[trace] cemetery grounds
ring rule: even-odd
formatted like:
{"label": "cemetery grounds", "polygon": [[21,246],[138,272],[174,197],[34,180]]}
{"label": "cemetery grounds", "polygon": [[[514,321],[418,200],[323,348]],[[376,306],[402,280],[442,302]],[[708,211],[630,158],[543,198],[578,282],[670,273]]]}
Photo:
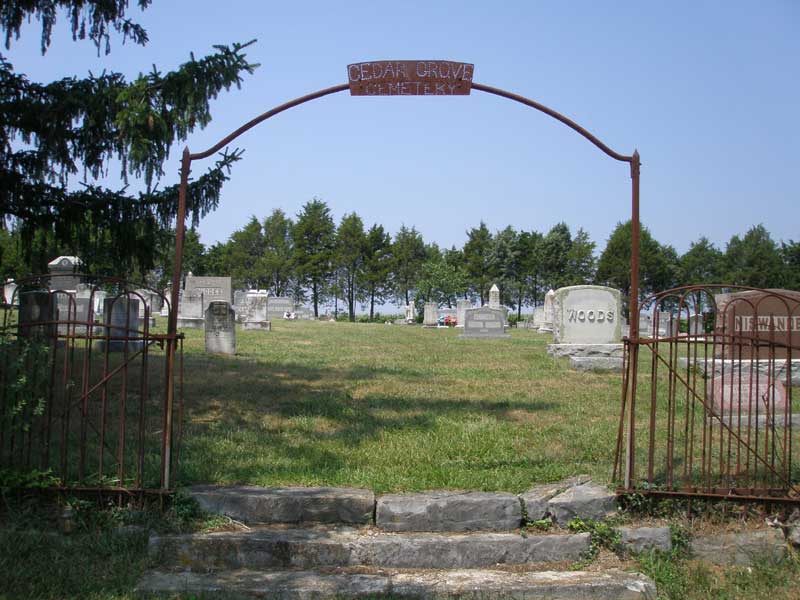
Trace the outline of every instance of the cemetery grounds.
{"label": "cemetery grounds", "polygon": [[[315,485],[365,487],[378,493],[437,489],[500,490],[520,493],[533,485],[584,473],[601,483],[610,483],[621,396],[620,374],[572,372],[567,359],[550,358],[545,349],[552,336],[512,328],[510,339],[459,340],[459,329],[428,329],[398,325],[276,320],[271,333],[237,331],[237,356],[205,355],[203,331],[185,330],[185,419],[178,486],[200,483],[247,483],[260,486]],[[12,574],[14,594],[0,598],[33,597],[128,598],[147,561],[145,544],[137,536],[112,533],[121,524],[145,520],[150,527],[190,529],[223,527],[227,524],[198,513],[180,498],[166,516],[112,510],[99,515],[89,511],[79,525],[83,533],[53,542],[51,538],[0,536],[0,572]],[[663,598],[763,598],[793,598],[800,583],[800,567],[793,561],[780,566],[717,569],[692,563],[677,556],[647,556],[628,566],[644,571],[656,580]],[[702,518],[700,527],[720,528],[750,526],[758,519],[751,514],[722,514],[713,510]],[[645,519],[668,517],[677,523],[686,516],[681,502],[661,503]],[[31,521],[45,518],[19,506],[7,512],[13,526],[31,527]],[[646,388],[650,356],[642,356],[640,382]]]}

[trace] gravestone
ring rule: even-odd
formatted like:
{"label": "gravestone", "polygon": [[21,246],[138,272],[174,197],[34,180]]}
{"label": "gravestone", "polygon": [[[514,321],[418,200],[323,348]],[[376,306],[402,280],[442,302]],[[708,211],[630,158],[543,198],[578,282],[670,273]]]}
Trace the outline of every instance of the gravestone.
{"label": "gravestone", "polygon": [[688,333],[690,337],[694,337],[705,336],[704,318],[704,314],[691,314],[688,319]]}
{"label": "gravestone", "polygon": [[4,301],[6,304],[13,305],[19,305],[19,299],[15,297],[15,292],[17,287],[13,279],[7,280],[2,289]]}
{"label": "gravestone", "polygon": [[230,303],[233,302],[231,277],[201,277],[190,274],[186,276],[184,286],[184,294],[193,295],[202,294],[202,301],[201,312],[198,318],[204,318],[205,310],[210,302],[215,301],[222,301]]}
{"label": "gravestone", "polygon": [[493,284],[489,292],[489,308],[497,309],[501,309],[500,295],[500,291],[497,285]]}
{"label": "gravestone", "polygon": [[414,323],[416,319],[415,310],[414,303],[406,305],[405,310],[405,322],[411,324],[409,323]]}
{"label": "gravestone", "polygon": [[105,326],[101,330],[102,334],[110,339],[98,341],[98,347],[102,352],[107,347],[109,352],[118,352],[126,350],[133,351],[139,350],[143,344],[142,339],[128,339],[126,347],[126,338],[138,338],[140,326],[139,307],[141,301],[137,298],[131,298],[124,296],[110,297],[104,298],[103,322]]}
{"label": "gravestone", "polygon": [[582,285],[559,288],[554,295],[554,343],[609,344],[619,343],[621,339],[621,295],[619,290],[603,286]]}
{"label": "gravestone", "polygon": [[642,313],[639,317],[639,337],[652,337],[653,333],[652,326],[653,328],[653,323],[651,314],[647,313]]}
{"label": "gravestone", "polygon": [[438,304],[434,302],[426,302],[424,306],[424,312],[423,327],[429,328],[432,327],[436,327],[438,324]]}
{"label": "gravestone", "polygon": [[285,313],[294,313],[296,309],[296,305],[294,301],[291,297],[284,297],[277,296],[267,298],[267,319],[270,320],[283,318]]}
{"label": "gravestone", "polygon": [[236,353],[235,313],[229,302],[215,301],[210,302],[205,312],[205,349],[206,353],[228,354],[232,355]]}
{"label": "gravestone", "polygon": [[184,292],[180,298],[178,311],[177,324],[177,328],[194,329],[203,329],[205,325],[205,320],[203,307],[204,301],[202,293],[193,294]]}
{"label": "gravestone", "polygon": [[748,367],[740,368],[736,371],[735,367],[733,373],[714,377],[707,385],[706,395],[713,403],[714,413],[718,415],[734,414],[734,422],[738,421],[735,415],[769,415],[773,417],[785,415],[787,407],[787,393],[783,381],[779,378],[771,378],[766,375],[757,373],[750,373]]}
{"label": "gravestone", "polygon": [[581,370],[621,370],[623,349],[621,342],[622,333],[621,302],[621,294],[618,290],[603,286],[580,285],[561,288],[555,291],[553,303],[554,319],[554,343],[548,346],[548,353],[557,356],[568,356],[572,367]]}
{"label": "gravestone", "polygon": [[457,327],[462,328],[464,327],[466,310],[473,308],[471,300],[457,300],[457,306],[456,311]]}
{"label": "gravestone", "polygon": [[50,293],[44,290],[35,290],[33,291],[24,291],[19,294],[18,336],[27,338],[36,337],[40,338],[49,337],[54,330],[52,324],[45,323],[55,320],[55,305],[51,305]]}
{"label": "gravestone", "polygon": [[465,311],[465,321],[464,332],[457,337],[462,338],[478,338],[482,339],[497,338],[505,338],[510,337],[505,331],[505,312],[500,309],[495,309],[485,306],[484,307],[469,309]]}
{"label": "gravestone", "polygon": [[[773,351],[775,358],[785,359],[787,355],[786,347],[800,348],[800,292],[782,289],[746,291],[728,294],[719,294],[714,297],[717,309],[714,332],[720,335],[733,336],[744,343],[724,344],[724,350],[718,347],[716,351],[725,358],[768,359]],[[748,342],[757,340],[764,341],[774,340],[775,344],[752,344]],[[798,351],[793,349],[792,356],[797,357]]]}
{"label": "gravestone", "polygon": [[172,300],[171,292],[171,288],[164,288],[163,295],[166,300],[162,304],[160,311],[160,316],[167,317],[169,316],[169,310],[170,306],[169,304]]}
{"label": "gravestone", "polygon": [[672,315],[668,313],[662,313],[658,313],[657,332],[659,338],[666,337],[676,337],[679,333],[679,324],[680,320],[678,315]]}
{"label": "gravestone", "polygon": [[260,291],[252,291],[247,293],[236,310],[236,317],[238,321],[242,323],[242,330],[271,331],[271,322],[268,318],[268,311],[267,309],[269,300],[267,291],[262,290]]}
{"label": "gravestone", "polygon": [[74,292],[83,281],[83,277],[78,272],[83,263],[79,257],[73,256],[60,256],[48,263],[48,272],[53,276],[50,280],[50,290],[62,290]]}
{"label": "gravestone", "polygon": [[539,329],[540,332],[549,333],[553,331],[553,326],[555,317],[554,312],[554,304],[555,290],[550,289],[545,296],[543,311],[543,322]]}
{"label": "gravestone", "polygon": [[544,321],[544,309],[541,305],[540,307],[535,307],[533,312],[532,321],[532,328],[537,329],[543,325]]}

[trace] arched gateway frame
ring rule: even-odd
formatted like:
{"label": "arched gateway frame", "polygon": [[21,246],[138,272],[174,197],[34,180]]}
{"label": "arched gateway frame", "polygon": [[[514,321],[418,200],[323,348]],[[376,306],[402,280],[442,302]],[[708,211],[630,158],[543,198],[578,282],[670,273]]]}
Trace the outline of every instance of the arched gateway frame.
{"label": "arched gateway frame", "polygon": [[[640,158],[637,150],[627,156],[613,150],[584,128],[565,116],[542,104],[522,96],[473,81],[474,65],[469,63],[435,60],[413,61],[375,61],[348,65],[348,83],[332,86],[295,99],[269,110],[249,121],[208,149],[198,153],[191,153],[187,147],[183,150],[176,231],[176,247],[171,294],[171,310],[169,314],[167,360],[167,382],[172,381],[177,344],[177,319],[184,236],[188,179],[193,161],[205,159],[222,149],[244,133],[277,114],[310,101],[348,90],[354,96],[433,95],[469,95],[473,89],[515,101],[546,114],[577,132],[614,160],[630,164],[632,221],[630,315],[638,315],[639,277],[639,200]],[[628,364],[631,371],[627,380],[635,387],[638,358],[639,318],[631,318],[629,339],[632,344]],[[166,464],[165,473],[170,474],[172,423],[166,422],[163,455]],[[165,415],[171,415],[174,398],[173,385],[167,385]],[[626,471],[625,488],[630,487],[630,472]],[[631,428],[633,430],[633,410],[630,410]],[[165,481],[163,487],[170,488],[170,481]],[[632,449],[633,435],[628,441]]]}

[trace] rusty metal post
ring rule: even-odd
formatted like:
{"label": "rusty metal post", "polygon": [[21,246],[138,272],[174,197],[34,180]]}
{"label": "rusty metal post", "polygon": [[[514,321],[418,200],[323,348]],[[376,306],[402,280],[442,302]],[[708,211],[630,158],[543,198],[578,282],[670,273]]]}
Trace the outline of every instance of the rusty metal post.
{"label": "rusty metal post", "polygon": [[630,341],[629,376],[628,386],[630,390],[628,441],[624,487],[630,489],[634,477],[635,465],[635,403],[637,386],[639,341],[639,271],[640,247],[639,197],[640,159],[638,150],[635,150],[630,161],[632,188],[631,237],[631,277],[629,307],[629,337]]}
{"label": "rusty metal post", "polygon": [[168,325],[168,332],[165,381],[166,393],[164,411],[164,427],[162,439],[161,488],[169,490],[171,483],[172,424],[172,412],[174,401],[174,388],[175,356],[177,348],[177,319],[182,263],[183,245],[185,234],[186,198],[191,161],[191,157],[188,147],[183,150],[182,160],[178,212],[176,220],[175,254],[173,264],[172,284]]}

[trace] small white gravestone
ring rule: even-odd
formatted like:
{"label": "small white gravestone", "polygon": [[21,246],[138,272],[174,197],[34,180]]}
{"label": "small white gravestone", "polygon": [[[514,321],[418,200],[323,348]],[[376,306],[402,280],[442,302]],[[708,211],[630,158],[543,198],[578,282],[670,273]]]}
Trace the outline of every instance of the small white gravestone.
{"label": "small white gravestone", "polygon": [[438,304],[435,302],[426,302],[424,306],[424,314],[423,327],[436,327],[438,323]]}
{"label": "small white gravestone", "polygon": [[203,293],[196,294],[184,291],[180,296],[177,321],[177,327],[181,329],[203,329],[205,325],[205,320],[203,308],[204,304]]}
{"label": "small white gravestone", "polygon": [[505,331],[505,322],[506,316],[504,311],[500,309],[494,309],[487,306],[466,310],[464,332],[457,337],[462,338],[503,338],[510,337]]}
{"label": "small white gravestone", "polygon": [[581,370],[621,370],[622,364],[623,346],[620,342],[622,333],[621,302],[621,294],[618,290],[602,286],[569,286],[555,291],[553,303],[554,319],[554,337],[555,343],[548,346],[548,352],[556,356],[568,356],[572,367]]}
{"label": "small white gravestone", "polygon": [[8,279],[4,285],[2,290],[5,303],[11,305],[19,305],[19,300],[15,296],[15,292],[17,287],[13,279]]}
{"label": "small white gravestone", "polygon": [[406,305],[405,310],[405,320],[407,323],[411,323],[415,322],[415,309],[413,303]]}
{"label": "small white gravestone", "polygon": [[501,309],[500,295],[500,291],[497,285],[493,284],[489,292],[489,302],[488,304],[489,308],[497,309]]}
{"label": "small white gravestone", "polygon": [[456,315],[457,323],[456,327],[463,328],[465,327],[466,310],[473,308],[471,300],[458,300],[457,302]]}
{"label": "small white gravestone", "polygon": [[229,302],[220,301],[210,302],[205,312],[205,353],[236,354],[235,313]]}
{"label": "small white gravestone", "polygon": [[639,337],[652,337],[653,335],[652,327],[653,323],[651,314],[647,313],[642,313],[639,317]]}
{"label": "small white gravestone", "polygon": [[545,295],[543,311],[543,323],[539,328],[539,332],[548,333],[553,331],[553,327],[555,315],[554,314],[554,303],[555,291],[551,289]]}

